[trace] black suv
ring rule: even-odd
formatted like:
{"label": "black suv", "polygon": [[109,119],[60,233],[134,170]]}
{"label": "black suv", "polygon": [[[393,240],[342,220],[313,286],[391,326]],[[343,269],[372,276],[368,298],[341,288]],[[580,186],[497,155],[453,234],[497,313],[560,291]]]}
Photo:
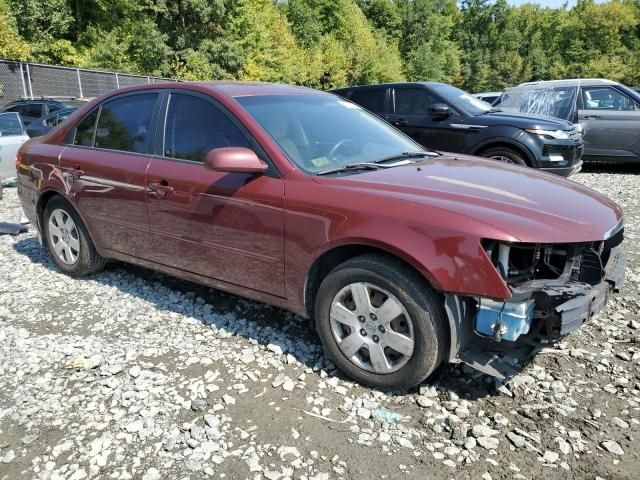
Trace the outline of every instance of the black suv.
{"label": "black suv", "polygon": [[66,99],[60,99],[41,97],[32,99],[23,99],[11,102],[2,109],[2,113],[7,112],[15,112],[19,113],[25,126],[38,119],[58,110],[69,108],[77,108],[86,102],[72,98]]}
{"label": "black suv", "polygon": [[582,135],[574,125],[567,121],[545,117],[503,112],[459,89],[446,84],[435,82],[415,82],[351,87],[333,90],[332,92],[352,101],[380,116],[426,147],[437,150],[477,155],[541,169],[566,177],[580,170],[582,165],[581,157],[583,148]]}

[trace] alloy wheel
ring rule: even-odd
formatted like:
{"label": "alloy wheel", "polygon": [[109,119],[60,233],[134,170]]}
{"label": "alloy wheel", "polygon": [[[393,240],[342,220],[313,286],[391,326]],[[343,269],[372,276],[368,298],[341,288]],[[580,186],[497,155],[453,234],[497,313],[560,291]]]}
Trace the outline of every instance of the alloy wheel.
{"label": "alloy wheel", "polygon": [[67,265],[74,265],[78,259],[80,251],[80,244],[78,228],[70,215],[64,210],[59,208],[52,211],[48,223],[48,235],[51,246],[55,254],[60,261]]}
{"label": "alloy wheel", "polygon": [[405,307],[395,296],[386,290],[370,283],[359,282],[348,285],[340,290],[332,301],[330,313],[330,324],[333,335],[341,352],[353,363],[364,370],[378,374],[390,374],[402,368],[410,359],[413,353],[415,343],[413,323]]}

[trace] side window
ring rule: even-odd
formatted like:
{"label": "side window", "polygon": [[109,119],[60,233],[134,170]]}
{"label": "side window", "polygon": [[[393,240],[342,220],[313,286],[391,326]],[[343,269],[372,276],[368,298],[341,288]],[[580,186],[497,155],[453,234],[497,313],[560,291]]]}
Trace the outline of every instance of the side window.
{"label": "side window", "polygon": [[43,108],[44,104],[28,104],[24,106],[24,110],[22,111],[22,115],[30,117],[34,117],[38,118],[42,116],[43,114]]}
{"label": "side window", "polygon": [[75,135],[73,141],[73,145],[93,147],[93,139],[99,108],[96,108],[79,123],[75,130]]}
{"label": "side window", "polygon": [[190,95],[180,94],[172,94],[170,98],[164,136],[164,155],[172,158],[193,160],[203,162],[208,152],[216,148],[234,146],[252,148],[251,142],[226,114],[212,103],[202,98]]}
{"label": "side window", "polygon": [[5,112],[16,112],[22,115],[24,112],[24,105],[16,105],[6,109]]}
{"label": "side window", "polygon": [[609,87],[582,87],[583,107],[586,110],[601,110],[624,111],[632,111],[638,108],[634,101],[627,97],[616,89]]}
{"label": "side window", "polygon": [[353,91],[349,99],[365,108],[371,112],[383,114],[387,113],[387,98],[385,89],[379,89],[375,90],[369,90]]}
{"label": "side window", "polygon": [[424,89],[411,88],[395,89],[395,99],[396,113],[400,115],[425,115],[429,114],[429,107],[435,103],[442,103],[431,95]]}
{"label": "side window", "polygon": [[111,100],[103,104],[100,113],[95,138],[95,147],[137,153],[147,153],[148,136],[155,103],[158,97],[157,93],[131,95]]}
{"label": "side window", "polygon": [[52,104],[47,104],[49,114],[50,113],[54,112],[62,108],[60,105],[51,103]]}
{"label": "side window", "polygon": [[55,127],[58,123],[59,115],[55,115],[50,117],[45,120],[45,125],[49,127]]}

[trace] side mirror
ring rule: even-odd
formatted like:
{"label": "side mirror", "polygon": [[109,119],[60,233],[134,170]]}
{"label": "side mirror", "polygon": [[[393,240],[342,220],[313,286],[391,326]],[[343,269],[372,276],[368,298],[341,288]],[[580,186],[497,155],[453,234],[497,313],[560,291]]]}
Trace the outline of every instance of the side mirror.
{"label": "side mirror", "polygon": [[441,103],[437,103],[431,105],[429,109],[429,113],[430,113],[432,117],[445,118],[450,116],[454,113],[449,106],[445,104]]}
{"label": "side mirror", "polygon": [[256,154],[253,150],[242,147],[223,147],[209,151],[206,156],[204,164],[205,168],[213,171],[233,173],[231,172],[250,173],[265,173],[268,169],[268,165],[258,158]]}

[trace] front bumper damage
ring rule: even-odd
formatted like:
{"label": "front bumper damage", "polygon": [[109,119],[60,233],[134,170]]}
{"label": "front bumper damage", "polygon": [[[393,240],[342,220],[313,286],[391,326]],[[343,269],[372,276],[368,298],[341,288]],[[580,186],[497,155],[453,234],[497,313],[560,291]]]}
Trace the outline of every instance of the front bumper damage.
{"label": "front bumper damage", "polygon": [[451,339],[449,362],[462,362],[485,373],[504,380],[518,373],[517,365],[522,363],[546,346],[552,345],[580,327],[604,308],[612,294],[620,291],[624,282],[624,273],[627,259],[620,247],[616,246],[608,252],[606,265],[601,266],[599,281],[595,281],[592,274],[589,282],[563,275],[555,280],[533,280],[513,289],[513,300],[523,302],[532,300],[534,304],[531,327],[527,333],[518,337],[516,341],[504,341],[497,332],[494,336],[480,335],[474,327],[478,311],[477,303],[473,298],[447,295],[445,305],[453,335]]}

